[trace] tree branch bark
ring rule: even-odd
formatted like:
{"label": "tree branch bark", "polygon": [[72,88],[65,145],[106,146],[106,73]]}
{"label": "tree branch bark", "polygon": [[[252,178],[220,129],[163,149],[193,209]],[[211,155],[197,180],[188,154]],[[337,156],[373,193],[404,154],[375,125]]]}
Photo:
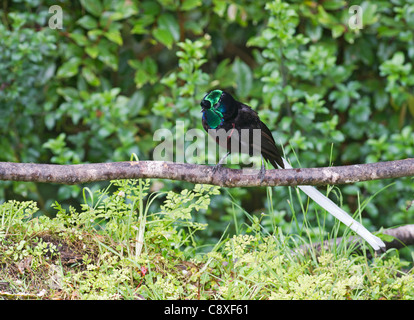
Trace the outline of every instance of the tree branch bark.
{"label": "tree branch bark", "polygon": [[120,179],[155,178],[185,181],[195,183],[216,185],[224,187],[284,186],[311,185],[317,186],[324,185],[348,184],[363,181],[414,176],[414,157],[409,159],[375,163],[344,166],[278,170],[267,170],[262,184],[257,170],[247,169],[230,169],[223,167],[213,173],[213,166],[159,161],[134,161],[107,163],[67,165],[23,163],[0,162],[0,180],[69,184],[78,184],[98,181]]}
{"label": "tree branch bark", "polygon": [[[385,251],[393,248],[398,250],[407,246],[414,244],[414,224],[411,224],[399,227],[383,230],[382,233],[393,237],[393,241],[388,241],[384,240],[386,246],[384,250]],[[321,243],[315,243],[311,245],[305,245],[301,246],[297,252],[303,254],[308,254],[312,249],[318,252],[323,251],[321,250],[331,251],[335,244],[337,247],[343,240],[342,236],[335,239],[326,240]],[[346,238],[346,246],[354,251],[360,251],[362,247],[363,241],[360,237],[356,236],[351,236]],[[370,255],[367,251],[367,256],[370,257]]]}

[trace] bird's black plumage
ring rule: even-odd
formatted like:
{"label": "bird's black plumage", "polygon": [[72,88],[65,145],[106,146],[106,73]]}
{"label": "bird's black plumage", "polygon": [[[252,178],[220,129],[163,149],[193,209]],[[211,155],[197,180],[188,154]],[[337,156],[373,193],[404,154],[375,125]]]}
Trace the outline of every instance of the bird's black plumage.
{"label": "bird's black plumage", "polygon": [[[248,150],[249,155],[253,155],[255,150],[261,153],[264,159],[271,163],[274,168],[284,167],[283,161],[270,130],[260,119],[257,113],[250,107],[234,99],[229,93],[219,90],[213,90],[206,95],[201,102],[202,112],[203,112],[202,123],[203,127],[222,147],[226,148],[228,152],[231,152],[232,143],[239,144],[239,152],[243,152],[243,150]],[[260,147],[253,138],[254,129],[260,129]],[[217,133],[219,129],[224,129],[227,133],[227,139],[223,139],[219,140]],[[248,141],[242,138],[247,136],[242,134],[243,129],[248,129]],[[233,141],[233,139],[238,139],[238,141]],[[234,134],[236,130],[238,134]]]}
{"label": "bird's black plumage", "polygon": [[[258,150],[264,159],[268,161],[276,168],[279,166],[285,168],[284,162],[287,168],[292,168],[287,161],[282,158],[271,133],[267,127],[260,119],[257,113],[250,107],[242,103],[237,101],[229,94],[220,90],[213,90],[206,95],[201,102],[202,112],[203,113],[202,122],[204,128],[209,134],[215,138],[217,142],[227,149],[227,156],[232,150],[233,141],[237,144],[247,146],[247,153],[251,155]],[[384,242],[379,238],[371,234],[363,225],[356,221],[343,210],[312,186],[297,186],[301,190],[317,203],[331,214],[353,230],[363,238],[376,250],[386,247]],[[252,138],[254,129],[260,129],[260,147],[253,142]],[[242,129],[247,129],[249,138],[248,143],[243,140]],[[217,132],[221,130],[226,132],[224,139],[217,140],[218,135]],[[261,181],[263,181],[265,174],[263,163],[260,172]],[[223,158],[214,169],[215,171],[221,164]],[[246,150],[238,148],[242,152]]]}

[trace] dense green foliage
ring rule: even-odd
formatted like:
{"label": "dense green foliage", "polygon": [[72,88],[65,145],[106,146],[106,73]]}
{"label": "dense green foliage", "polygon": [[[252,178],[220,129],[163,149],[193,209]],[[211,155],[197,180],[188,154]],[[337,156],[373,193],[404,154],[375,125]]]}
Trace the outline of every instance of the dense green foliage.
{"label": "dense green foliage", "polygon": [[[63,11],[63,29],[50,29],[48,23],[53,14],[47,10],[57,1],[24,0],[4,1],[0,13],[0,161],[69,164],[129,160],[133,152],[141,159],[151,159],[153,148],[159,143],[152,138],[158,128],[174,129],[181,120],[185,129],[201,128],[199,103],[206,91],[216,88],[228,89],[239,100],[247,103],[257,110],[295,166],[309,167],[394,160],[413,156],[414,78],[412,63],[414,56],[414,2],[409,0],[375,1],[253,1],[193,0],[121,1],[99,0],[59,1]],[[242,210],[234,210],[239,205],[251,213],[265,213],[264,224],[271,226],[276,224],[294,233],[301,230],[301,215],[294,216],[294,210],[300,211],[299,201],[288,203],[290,188],[232,189],[214,197],[208,210],[201,211],[195,218],[200,223],[209,223],[209,228],[202,233],[202,238],[219,237],[230,221],[230,230],[236,231],[244,216]],[[406,206],[414,199],[413,180],[407,178],[396,181],[378,181],[342,187],[334,200],[343,202],[344,208],[354,213],[362,203],[364,224],[372,223],[372,230],[413,222],[414,206]],[[54,213],[50,206],[57,200],[65,207],[69,203],[79,207],[82,197],[82,186],[54,186],[30,183],[0,182],[0,200],[33,199],[38,203],[41,213]],[[360,4],[363,10],[363,29],[349,29],[348,21],[352,15],[347,9],[353,4]],[[189,184],[159,180],[153,190],[176,190],[193,187]],[[308,219],[316,226],[314,205],[310,204]],[[185,161],[194,162],[205,159],[190,157]],[[92,184],[90,188],[96,191],[103,184]],[[331,231],[332,220],[330,216],[326,222]],[[388,186],[387,192],[375,193]],[[297,223],[286,224],[293,217]]]}

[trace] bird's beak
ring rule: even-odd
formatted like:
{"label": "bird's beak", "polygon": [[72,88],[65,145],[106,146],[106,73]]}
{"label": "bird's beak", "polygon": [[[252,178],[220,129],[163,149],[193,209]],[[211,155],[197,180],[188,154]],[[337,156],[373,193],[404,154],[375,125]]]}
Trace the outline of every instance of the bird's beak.
{"label": "bird's beak", "polygon": [[202,112],[206,109],[209,109],[211,106],[210,102],[205,100],[202,100],[200,104],[202,108],[202,109],[201,113]]}

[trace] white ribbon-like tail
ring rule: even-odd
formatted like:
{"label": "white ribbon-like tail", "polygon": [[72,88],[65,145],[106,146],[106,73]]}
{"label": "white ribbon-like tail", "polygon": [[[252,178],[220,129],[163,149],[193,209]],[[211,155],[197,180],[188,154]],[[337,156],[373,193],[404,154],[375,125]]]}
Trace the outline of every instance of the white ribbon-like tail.
{"label": "white ribbon-like tail", "polygon": [[[364,239],[372,246],[374,250],[378,250],[385,246],[384,242],[379,238],[370,232],[361,224],[355,220],[347,213],[328,198],[321,193],[315,188],[311,186],[299,186],[297,187],[306,194],[323,208],[355,232]],[[284,163],[285,169],[292,169],[293,167],[282,157]]]}

